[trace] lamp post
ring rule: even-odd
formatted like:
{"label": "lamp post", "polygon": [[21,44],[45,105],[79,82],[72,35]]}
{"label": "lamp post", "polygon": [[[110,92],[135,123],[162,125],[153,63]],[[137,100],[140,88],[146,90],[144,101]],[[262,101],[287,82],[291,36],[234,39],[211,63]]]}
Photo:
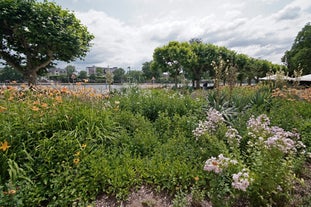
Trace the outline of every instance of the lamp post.
{"label": "lamp post", "polygon": [[128,66],[128,82],[131,83],[130,70],[130,66]]}

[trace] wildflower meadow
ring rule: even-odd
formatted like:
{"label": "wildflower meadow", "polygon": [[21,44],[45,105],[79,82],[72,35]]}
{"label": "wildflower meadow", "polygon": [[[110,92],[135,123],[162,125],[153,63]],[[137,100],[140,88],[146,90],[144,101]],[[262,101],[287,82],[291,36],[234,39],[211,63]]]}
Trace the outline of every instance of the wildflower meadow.
{"label": "wildflower meadow", "polygon": [[71,88],[63,87],[39,87],[31,91],[26,86],[14,87],[1,87],[0,95],[0,206],[96,206],[96,200],[100,194],[116,200],[116,206],[127,200],[130,193],[146,185],[155,192],[164,193],[171,198],[171,206],[203,206],[202,201],[208,201],[214,206],[311,206],[310,192],[303,195],[298,191],[305,186],[306,174],[310,173],[311,151],[311,106],[309,89],[274,89],[264,85],[235,87],[230,89],[223,87],[217,90],[161,89],[141,89],[135,86],[105,93],[99,93],[78,83]]}

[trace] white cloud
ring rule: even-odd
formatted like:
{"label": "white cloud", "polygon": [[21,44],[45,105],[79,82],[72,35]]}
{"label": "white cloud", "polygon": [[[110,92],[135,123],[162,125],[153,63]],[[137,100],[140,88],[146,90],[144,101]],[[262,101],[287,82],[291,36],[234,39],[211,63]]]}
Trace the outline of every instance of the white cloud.
{"label": "white cloud", "polygon": [[[210,0],[212,1],[200,0],[195,1],[189,0],[127,0],[125,4],[120,4],[119,7],[131,5],[131,11],[123,16],[109,15],[114,13],[114,11],[108,11],[100,8],[100,7],[85,11],[85,9],[76,12],[77,17],[87,26],[89,31],[95,35],[94,45],[84,62],[75,62],[84,66],[96,65],[101,66],[116,66],[126,68],[129,66],[139,69],[144,61],[148,61],[152,59],[153,50],[157,47],[162,46],[172,40],[183,41],[187,41],[194,37],[203,39],[203,41],[228,47],[241,53],[245,53],[253,57],[266,59],[276,63],[280,63],[280,59],[286,50],[290,48],[294,39],[297,34],[307,22],[306,21],[311,19],[311,14],[304,9],[311,7],[311,1],[299,0],[294,0],[287,4],[279,0],[263,0],[259,1],[251,0],[246,2],[241,0]],[[253,4],[259,7],[263,12],[258,12],[257,7],[252,7]],[[109,8],[114,8],[112,4]],[[82,5],[84,1],[79,2]]]}

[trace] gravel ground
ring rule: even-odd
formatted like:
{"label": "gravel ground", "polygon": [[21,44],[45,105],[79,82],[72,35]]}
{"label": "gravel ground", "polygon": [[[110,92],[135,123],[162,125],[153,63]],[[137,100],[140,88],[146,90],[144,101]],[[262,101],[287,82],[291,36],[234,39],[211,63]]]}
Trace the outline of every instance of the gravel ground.
{"label": "gravel ground", "polygon": [[[99,196],[96,202],[96,207],[173,207],[172,202],[173,198],[163,193],[157,193],[146,186],[142,186],[141,188],[136,191],[133,191],[129,196],[128,200],[123,202],[117,202],[117,200],[104,195]],[[294,207],[306,206],[310,205],[311,201],[311,163],[307,163],[304,168],[302,176],[302,182],[296,183],[293,194],[293,198],[292,202],[290,202],[289,206]],[[189,205],[186,207],[212,207],[211,203],[207,201],[203,201],[197,205],[190,205],[191,201],[191,196],[188,196],[187,198]]]}
{"label": "gravel ground", "polygon": [[[171,197],[167,195],[162,193],[163,194],[156,193],[147,187],[143,186],[139,189],[139,190],[131,193],[127,201],[125,202],[118,202],[114,199],[112,199],[104,195],[100,196],[97,200],[96,203],[96,207],[171,207],[173,206]],[[200,207],[210,207],[212,206],[209,202],[205,201],[203,201],[200,205]],[[191,199],[190,195],[188,198],[188,203],[190,203]]]}

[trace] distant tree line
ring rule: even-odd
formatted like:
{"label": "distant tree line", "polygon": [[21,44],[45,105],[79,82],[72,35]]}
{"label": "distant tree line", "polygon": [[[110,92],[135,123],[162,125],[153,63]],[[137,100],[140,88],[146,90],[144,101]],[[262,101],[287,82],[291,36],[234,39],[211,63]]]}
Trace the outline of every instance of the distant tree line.
{"label": "distant tree line", "polygon": [[225,47],[217,46],[209,43],[205,43],[200,39],[194,38],[187,42],[172,41],[165,45],[154,50],[152,61],[144,63],[142,69],[147,79],[154,78],[158,78],[166,71],[174,81],[176,86],[182,77],[191,81],[194,87],[199,88],[202,79],[211,79],[215,78],[215,68],[219,69],[220,79],[225,83],[234,77],[241,85],[244,81],[250,84],[252,80],[258,82],[260,77],[266,76],[269,73],[274,73],[278,71],[282,71],[290,76],[294,76],[295,71],[301,71],[302,75],[311,74],[311,26],[308,22],[303,29],[298,34],[290,50],[285,52],[285,55],[281,58],[284,65],[274,64],[267,60],[252,58],[247,55],[238,53]]}
{"label": "distant tree line", "polygon": [[[208,43],[204,43],[199,39],[193,39],[188,42],[182,42],[172,41],[165,45],[154,50],[153,59],[149,64],[150,68],[149,74],[156,77],[163,72],[168,72],[177,85],[178,77],[182,76],[187,79],[191,80],[194,87],[199,89],[201,80],[206,78],[213,79],[215,76],[215,67],[219,68],[221,76],[224,85],[232,75],[236,75],[237,80],[241,85],[244,81],[250,84],[252,80],[258,81],[260,77],[266,76],[268,72],[280,70],[286,70],[285,66],[274,64],[266,60],[252,58],[244,54],[239,54],[234,51],[230,50],[225,47],[218,46]],[[234,74],[231,73],[235,70]]]}

